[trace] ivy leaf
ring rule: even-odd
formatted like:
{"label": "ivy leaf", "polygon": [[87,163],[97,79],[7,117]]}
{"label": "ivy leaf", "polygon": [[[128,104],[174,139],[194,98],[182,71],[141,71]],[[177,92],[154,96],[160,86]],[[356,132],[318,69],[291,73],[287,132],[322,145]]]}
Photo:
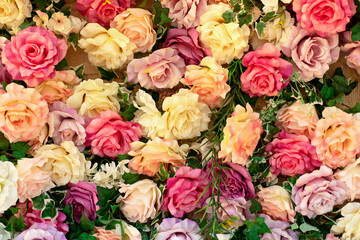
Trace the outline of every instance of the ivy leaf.
{"label": "ivy leaf", "polygon": [[231,9],[226,11],[222,14],[222,18],[224,19],[225,23],[228,23],[233,22],[234,18],[234,15],[232,10]]}
{"label": "ivy leaf", "polygon": [[125,111],[121,112],[121,114],[119,114],[127,120],[127,121],[131,121],[135,116],[134,114],[137,109],[132,103]]}
{"label": "ivy leaf", "polygon": [[262,211],[262,207],[260,203],[256,200],[254,198],[250,198],[251,204],[250,208],[249,209],[251,213],[261,212]]}
{"label": "ivy leaf", "polygon": [[87,218],[83,212],[82,215],[82,216],[79,223],[81,227],[84,231],[92,231],[94,229],[95,223]]}
{"label": "ivy leaf", "polygon": [[25,223],[22,215],[21,214],[19,218],[18,218],[15,216],[11,216],[5,228],[4,229],[12,234],[13,238],[16,232],[20,232],[28,227]]}
{"label": "ivy leaf", "polygon": [[8,138],[7,140],[2,132],[0,132],[0,152],[5,152],[9,147],[10,145],[10,141],[9,143]]}
{"label": "ivy leaf", "polygon": [[309,224],[305,222],[301,224],[299,228],[301,231],[301,232],[305,233],[311,231],[315,231],[320,232],[320,230],[316,227]]}
{"label": "ivy leaf", "polygon": [[276,12],[274,11],[270,12],[269,12],[265,14],[265,16],[260,19],[264,22],[268,22],[276,17],[277,17]]}
{"label": "ivy leaf", "polygon": [[101,80],[102,79],[110,81],[115,78],[118,78],[118,75],[112,70],[105,70],[104,68],[98,67],[97,68],[101,76]]}
{"label": "ivy leaf", "polygon": [[138,181],[140,177],[140,175],[139,174],[125,173],[122,176],[122,177],[126,184],[132,184]]}
{"label": "ivy leaf", "polygon": [[81,79],[84,79],[84,75],[83,75],[85,67],[85,65],[83,64],[79,66],[74,68],[73,67],[69,67],[71,68],[69,69],[75,71],[75,73],[77,76],[78,77]]}
{"label": "ivy leaf", "polygon": [[75,50],[76,50],[76,49],[78,45],[79,38],[79,34],[73,32],[71,33],[70,33],[68,38],[68,42],[70,42]]}
{"label": "ivy leaf", "polygon": [[324,101],[326,101],[333,98],[334,96],[334,90],[331,86],[330,88],[326,83],[322,88],[320,92],[322,96]]}
{"label": "ivy leaf", "polygon": [[57,214],[57,211],[55,205],[55,201],[51,199],[45,199],[45,207],[42,209],[41,214],[41,218],[49,218],[53,219]]}
{"label": "ivy leaf", "polygon": [[12,156],[17,159],[19,159],[24,158],[27,152],[30,148],[31,146],[29,145],[25,142],[17,142],[15,143],[11,143],[11,145],[10,146],[13,151],[13,152]]}
{"label": "ivy leaf", "polygon": [[252,15],[245,12],[241,12],[243,13],[238,14],[237,19],[238,17],[239,26],[242,27],[243,25],[247,25],[251,23],[252,19]]}
{"label": "ivy leaf", "polygon": [[351,33],[351,40],[355,42],[356,41],[360,40],[360,22],[359,22],[350,29]]}
{"label": "ivy leaf", "polygon": [[259,37],[261,36],[262,32],[265,27],[266,26],[264,22],[261,22],[257,23],[256,29],[258,33]]}
{"label": "ivy leaf", "polygon": [[169,13],[169,8],[163,8],[160,2],[161,1],[155,1],[153,5],[153,6],[155,10],[155,14],[154,21],[153,20],[154,25],[163,25],[167,23],[171,23],[172,21],[173,20],[168,17]]}
{"label": "ivy leaf", "polygon": [[61,61],[55,66],[55,70],[57,71],[61,71],[62,70],[66,67],[68,66],[67,60],[64,58],[65,59],[61,59],[63,60]]}
{"label": "ivy leaf", "polygon": [[104,207],[108,201],[110,201],[114,199],[119,193],[115,188],[110,188],[112,189],[105,188],[98,186],[97,187],[97,191],[99,199],[97,203],[95,204],[101,207]]}
{"label": "ivy leaf", "polygon": [[31,200],[33,204],[33,209],[38,210],[42,210],[45,204],[45,196],[46,195],[42,194],[36,197],[31,199]]}

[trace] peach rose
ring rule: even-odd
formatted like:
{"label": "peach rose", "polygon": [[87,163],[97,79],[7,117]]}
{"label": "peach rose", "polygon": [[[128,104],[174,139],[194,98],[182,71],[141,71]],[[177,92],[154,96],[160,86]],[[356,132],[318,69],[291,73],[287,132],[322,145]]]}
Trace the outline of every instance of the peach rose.
{"label": "peach rose", "polygon": [[280,186],[275,185],[267,188],[263,188],[260,192],[257,193],[259,202],[262,206],[263,212],[268,215],[275,220],[289,221],[294,222],[295,211],[292,203],[290,193]]}
{"label": "peach rose", "polygon": [[116,29],[121,33],[128,37],[132,43],[136,44],[136,51],[144,53],[151,50],[154,45],[156,41],[157,34],[153,28],[152,15],[149,11],[139,8],[128,8],[128,9],[116,16],[110,24],[111,27]]}
{"label": "peach rose", "polygon": [[118,90],[118,84],[115,82],[107,83],[100,79],[90,80],[92,79],[82,82],[75,88],[74,93],[71,97],[69,97],[66,103],[70,108],[77,110],[80,115],[88,117],[93,118],[99,115],[102,111],[110,110],[116,112],[120,111],[120,106],[117,98]]}
{"label": "peach rose", "polygon": [[276,125],[279,129],[284,130],[288,133],[299,135],[306,135],[310,140],[316,127],[316,125],[319,120],[316,110],[313,104],[303,103],[300,101],[295,101],[292,105],[288,106],[289,105],[284,105],[277,114],[276,117],[277,120]]}
{"label": "peach rose", "polygon": [[349,191],[349,193],[351,201],[354,201],[354,199],[360,199],[360,158],[353,163],[347,165],[344,169],[340,170],[337,171],[334,175],[335,178],[345,183]]}
{"label": "peach rose", "polygon": [[136,228],[122,220],[120,220],[121,222],[121,227],[120,224],[116,224],[115,229],[108,230],[104,230],[106,229],[102,227],[96,227],[94,236],[99,240],[118,240],[123,239],[121,234],[124,234],[124,240],[142,240],[141,235],[139,231]]}
{"label": "peach rose", "polygon": [[231,116],[227,119],[227,123],[224,129],[224,138],[221,143],[221,150],[218,154],[219,158],[225,158],[225,162],[233,162],[244,166],[247,160],[252,154],[259,141],[262,131],[263,133],[262,122],[259,118],[259,114],[254,112],[249,103],[245,108],[239,105],[236,106],[234,111]]}
{"label": "peach rose", "polygon": [[73,70],[66,71],[60,71],[56,72],[54,78],[46,80],[42,82],[37,86],[35,88],[42,96],[45,101],[49,104],[51,104],[57,101],[65,102],[73,93],[72,89],[76,85],[80,83],[81,81]]}
{"label": "peach rose", "polygon": [[354,162],[356,154],[359,153],[360,135],[360,119],[359,121],[360,114],[353,115],[346,113],[335,107],[328,107],[322,112],[323,118],[318,121],[316,127],[314,134],[311,140],[311,144],[316,147],[317,152],[319,159],[324,164],[334,169],[340,167],[344,167],[350,163]]}
{"label": "peach rose", "polygon": [[185,154],[180,148],[176,140],[169,141],[164,139],[156,138],[145,143],[138,141],[131,143],[131,150],[128,154],[134,157],[130,160],[129,167],[134,170],[141,174],[147,175],[152,177],[159,172],[161,164],[172,165],[176,167],[180,167],[185,165]]}
{"label": "peach rose", "polygon": [[0,130],[10,142],[27,141],[38,137],[42,128],[45,124],[47,120],[49,111],[47,103],[42,98],[40,94],[34,88],[24,88],[23,86],[12,83],[6,86],[6,92],[0,89]]}
{"label": "peach rose", "polygon": [[92,236],[96,237],[97,240],[113,240],[122,239],[122,236],[118,234],[113,230],[106,230],[105,228],[101,227],[95,227],[95,234]]}
{"label": "peach rose", "polygon": [[214,58],[210,57],[206,57],[201,60],[200,66],[193,65],[189,65],[186,67],[185,78],[180,81],[184,84],[192,86],[190,91],[199,95],[199,101],[205,103],[211,108],[215,108],[220,107],[227,94],[230,90],[230,86],[226,83],[228,78],[228,70],[224,68],[219,64],[218,64]]}
{"label": "peach rose", "polygon": [[19,201],[23,202],[29,199],[39,196],[40,194],[49,190],[56,186],[51,182],[50,172],[44,170],[43,168],[45,164],[49,161],[45,158],[37,157],[39,158],[24,158],[18,161],[16,167],[18,172],[19,178],[17,182],[18,188],[18,193]]}
{"label": "peach rose", "polygon": [[48,141],[49,137],[53,137],[55,123],[54,116],[50,111],[49,116],[49,117],[47,121],[43,127],[41,128],[40,133],[37,137],[29,141],[28,143],[31,147],[28,152],[31,154],[33,154],[37,149],[43,145]]}

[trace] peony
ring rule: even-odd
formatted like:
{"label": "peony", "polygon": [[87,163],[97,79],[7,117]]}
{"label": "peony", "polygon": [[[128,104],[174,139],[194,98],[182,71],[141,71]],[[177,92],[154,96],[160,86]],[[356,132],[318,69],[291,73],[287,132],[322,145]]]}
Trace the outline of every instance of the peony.
{"label": "peony", "polygon": [[8,40],[4,37],[0,36],[0,83],[1,85],[3,81],[4,82],[8,84],[12,81],[12,78],[10,74],[8,73],[7,68],[2,62],[1,57],[2,52],[3,52],[5,47],[10,41]]}
{"label": "peony", "polygon": [[173,20],[172,25],[178,28],[183,28],[187,29],[195,27],[199,25],[200,16],[206,11],[206,0],[160,0],[163,7],[169,8],[169,18]]}
{"label": "peony", "polygon": [[310,142],[306,136],[302,135],[289,134],[283,131],[275,139],[266,146],[266,153],[269,158],[269,160],[271,167],[271,172],[276,175],[292,176],[305,174],[307,172],[311,172],[322,165],[322,164],[318,159],[316,152],[316,148],[310,144]]}
{"label": "peony", "polygon": [[13,29],[18,27],[23,23],[25,19],[31,17],[31,13],[32,9],[31,1],[27,0],[22,0],[6,1],[6,0],[0,2],[0,28],[4,28],[4,24],[7,28]]}
{"label": "peony", "polygon": [[206,57],[201,60],[200,66],[192,65],[187,66],[186,69],[185,78],[180,81],[184,84],[191,86],[190,91],[199,95],[199,101],[205,103],[211,108],[216,108],[220,107],[227,94],[230,90],[230,86],[226,83],[228,79],[228,70],[224,68],[219,64],[218,64],[214,58],[210,57]]}
{"label": "peony", "polygon": [[107,69],[117,69],[122,67],[133,59],[133,52],[136,46],[131,42],[129,38],[124,35],[114,28],[107,30],[96,23],[89,23],[80,31],[81,38],[79,41],[79,47],[83,49],[88,55],[89,61],[94,65],[106,68]]}
{"label": "peony", "polygon": [[24,240],[39,239],[43,239],[62,240],[66,240],[65,234],[64,233],[59,231],[54,227],[45,223],[36,223],[33,225],[28,229],[22,232],[21,234],[14,238],[14,240]]}
{"label": "peony", "polygon": [[75,184],[71,183],[68,184],[69,189],[67,190],[64,202],[65,205],[71,205],[73,208],[73,216],[75,221],[79,223],[83,213],[89,220],[95,220],[97,216],[96,211],[101,208],[95,204],[98,202],[98,197],[97,193],[96,184],[79,181],[79,182]]}
{"label": "peony", "polygon": [[203,237],[198,233],[200,229],[197,223],[189,219],[185,219],[183,220],[176,218],[165,218],[163,220],[159,226],[158,232],[156,236],[155,240],[175,240],[183,238],[183,239],[190,240],[199,240]]}
{"label": "peony", "polygon": [[121,33],[130,39],[131,42],[137,46],[135,51],[144,53],[150,51],[155,44],[157,36],[156,32],[153,28],[152,15],[149,11],[139,8],[130,8],[115,17],[110,26],[117,29]]}
{"label": "peony", "polygon": [[85,168],[85,158],[83,154],[79,152],[78,148],[74,144],[72,141],[65,141],[59,145],[51,144],[42,146],[35,152],[34,157],[37,158],[37,157],[44,158],[48,160],[44,165],[43,169],[51,173],[51,180],[58,186],[66,185],[68,183],[76,183],[84,178]]}
{"label": "peony", "polygon": [[175,177],[168,179],[166,187],[164,194],[162,206],[162,210],[166,211],[170,211],[171,214],[176,217],[183,217],[184,214],[191,212],[197,208],[201,208],[204,202],[210,195],[210,191],[206,188],[210,182],[206,177],[206,174],[200,169],[192,169],[189,167],[182,167],[178,169],[177,168]]}
{"label": "peony", "polygon": [[360,60],[358,56],[360,55],[360,41],[353,42],[351,39],[351,31],[347,31],[345,32],[344,32],[342,36],[343,36],[342,41],[343,39],[345,43],[340,47],[341,51],[345,57],[347,66],[356,70],[359,75],[360,73]]}
{"label": "peony", "polygon": [[57,101],[65,102],[73,93],[73,87],[81,82],[81,79],[77,77],[75,71],[71,70],[66,71],[57,71],[54,77],[46,80],[42,82],[37,86],[35,88],[42,96],[45,101],[49,104],[51,104]]}
{"label": "peony", "polygon": [[55,73],[55,67],[65,56],[68,48],[65,40],[59,39],[50,31],[40,27],[31,26],[19,32],[11,38],[11,42],[5,46],[5,48],[2,54],[2,62],[7,68],[13,79],[25,81],[29,87],[34,87],[44,80],[54,77]]}
{"label": "peony", "polygon": [[255,51],[250,52],[245,55],[242,61],[243,65],[248,68],[241,76],[241,83],[243,91],[249,94],[250,97],[259,96],[275,96],[284,88],[285,88],[290,81],[290,77],[293,72],[293,67],[291,63],[280,58],[281,53],[275,46],[269,43],[265,43],[262,47]]}
{"label": "peony", "polygon": [[145,143],[139,141],[131,143],[131,150],[128,154],[134,157],[129,161],[129,166],[132,170],[136,171],[140,174],[151,176],[155,176],[159,172],[161,164],[165,164],[164,165],[166,169],[172,165],[176,167],[184,166],[186,162],[185,158],[185,154],[180,148],[176,140],[168,140],[156,138]]}
{"label": "peony", "polygon": [[360,199],[360,174],[359,176],[360,170],[360,158],[353,163],[347,165],[344,169],[340,170],[337,171],[334,175],[334,177],[338,180],[342,181],[346,185],[349,192],[350,197],[351,201],[354,201],[354,199]]}
{"label": "peony", "polygon": [[294,210],[290,195],[282,186],[274,185],[267,188],[264,188],[259,192],[257,194],[259,202],[262,206],[263,213],[269,215],[272,219],[277,220],[294,222],[295,211]]}
{"label": "peony", "polygon": [[17,202],[18,198],[17,189],[18,173],[13,163],[9,162],[10,161],[3,162],[5,161],[0,161],[0,180],[1,184],[0,195],[0,215]]}
{"label": "peony", "polygon": [[130,150],[130,143],[137,141],[141,138],[142,132],[139,124],[126,121],[123,121],[121,117],[116,113],[109,110],[101,113],[98,117],[92,119],[88,126],[86,128],[86,146],[91,146],[92,153],[97,155],[101,157],[107,156],[111,158],[115,158],[119,154],[127,154]]}
{"label": "peony", "polygon": [[337,34],[332,35],[328,36],[322,37],[316,34],[307,32],[306,30],[297,27],[293,27],[290,34],[289,39],[282,47],[282,50],[284,54],[292,59],[295,65],[295,68],[299,75],[301,79],[306,82],[310,81],[317,77],[318,78],[322,78],[323,76],[329,68],[329,65],[337,61],[339,57],[340,50],[339,43],[339,38]]}
{"label": "peony", "polygon": [[345,31],[347,23],[349,23],[351,18],[356,12],[356,7],[353,0],[338,0],[334,1],[328,0],[294,0],[292,4],[294,10],[301,27],[311,33],[316,32],[322,37],[327,35],[331,35],[336,33]]}
{"label": "peony", "polygon": [[273,220],[267,215],[262,214],[259,216],[265,218],[265,222],[269,229],[270,229],[271,233],[266,233],[262,234],[260,239],[263,240],[297,240],[299,234],[290,229],[290,225],[288,222],[284,221]]}
{"label": "peony", "polygon": [[300,101],[295,101],[292,105],[288,106],[289,105],[284,105],[277,114],[276,117],[277,120],[276,125],[279,129],[284,130],[289,133],[299,135],[304,135],[311,139],[317,123],[319,119],[314,104],[304,103]]}
{"label": "peony", "polygon": [[316,148],[319,159],[326,165],[332,168],[345,167],[346,165],[355,161],[355,156],[359,151],[359,142],[360,138],[358,114],[354,116],[343,111],[335,107],[328,107],[322,112],[323,118],[318,121],[316,127],[311,143]]}
{"label": "peony", "polygon": [[164,113],[161,118],[158,124],[158,135],[163,138],[171,140],[176,139],[189,139],[195,137],[200,136],[201,131],[207,130],[210,119],[209,115],[210,111],[209,107],[205,104],[199,102],[199,97],[197,94],[193,93],[186,89],[181,89],[178,93],[166,98],[163,102],[162,106]]}
{"label": "peony", "polygon": [[121,109],[117,98],[118,90],[118,85],[116,82],[106,83],[101,79],[97,79],[93,80],[82,81],[75,89],[74,93],[66,102],[69,107],[78,111],[80,115],[88,117],[93,118],[99,115],[102,111],[111,110],[117,112]]}
{"label": "peony", "polygon": [[199,44],[199,34],[196,29],[192,28],[188,29],[178,29],[174,28],[168,30],[165,41],[162,47],[169,47],[177,50],[180,57],[184,59],[186,65],[199,65],[202,59],[206,56],[211,56],[211,51],[206,48],[202,48]]}
{"label": "peony", "polygon": [[48,116],[48,106],[39,93],[34,88],[24,88],[23,86],[12,83],[6,86],[6,92],[0,89],[0,130],[10,142],[27,141],[38,137],[42,128],[46,123]]}
{"label": "peony", "polygon": [[296,205],[295,210],[303,215],[313,218],[317,216],[317,215],[321,215],[332,211],[334,206],[343,203],[347,199],[348,195],[348,191],[344,183],[334,178],[332,170],[326,166],[322,166],[319,170],[316,170],[311,173],[304,174],[297,180],[292,190],[292,199]]}
{"label": "peony", "polygon": [[18,161],[16,168],[18,172],[19,177],[17,183],[18,188],[17,189],[19,200],[20,202],[24,202],[28,199],[34,198],[56,186],[51,182],[50,172],[44,170],[43,168],[47,161],[47,159],[37,157],[39,158],[24,158]]}
{"label": "peony", "polygon": [[161,192],[157,186],[156,183],[148,179],[144,179],[130,185],[124,184],[120,185],[120,193],[126,194],[122,197],[119,197],[120,203],[120,210],[124,215],[130,222],[134,222],[138,221],[141,223],[145,223],[147,220],[155,218],[160,205]]}
{"label": "peony", "polygon": [[77,113],[76,110],[68,108],[64,103],[60,102],[55,102],[50,108],[51,113],[54,119],[54,131],[52,135],[52,138],[55,144],[60,144],[64,141],[72,141],[79,149],[83,150],[86,136],[85,127],[86,123],[84,118]]}
{"label": "peony", "polygon": [[140,59],[135,59],[130,62],[127,68],[127,71],[129,82],[135,83],[139,82],[142,87],[155,90],[166,88],[172,88],[177,85],[183,76],[185,71],[185,65],[184,60],[180,57],[175,49],[169,48],[164,48],[155,51],[148,56]]}
{"label": "peony", "polygon": [[338,235],[342,234],[341,239],[345,240],[348,239],[355,240],[359,240],[360,238],[359,219],[360,221],[360,203],[356,202],[349,202],[351,203],[347,203],[343,208],[342,206],[341,213],[342,217],[336,220],[336,224],[332,226],[331,231],[333,234]]}
{"label": "peony", "polygon": [[256,147],[260,138],[261,133],[263,132],[261,120],[259,118],[259,114],[254,112],[249,103],[245,108],[239,105],[236,106],[234,111],[231,116],[227,119],[227,123],[224,129],[224,137],[221,143],[221,150],[218,154],[218,158],[225,158],[226,163],[231,161],[236,164],[245,165],[247,160],[252,154]]}

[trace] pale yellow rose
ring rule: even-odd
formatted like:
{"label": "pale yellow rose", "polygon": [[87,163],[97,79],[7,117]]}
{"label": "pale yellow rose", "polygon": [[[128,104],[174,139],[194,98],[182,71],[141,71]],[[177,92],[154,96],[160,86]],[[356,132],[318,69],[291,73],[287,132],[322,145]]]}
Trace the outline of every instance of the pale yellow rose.
{"label": "pale yellow rose", "polygon": [[122,224],[121,225],[123,226],[120,226],[120,224],[116,224],[114,231],[119,234],[122,234],[122,231],[123,229],[125,240],[141,240],[142,238],[140,233],[138,229],[133,226],[129,224],[123,220],[120,220]]}
{"label": "pale yellow rose", "polygon": [[115,112],[119,112],[120,106],[117,97],[119,85],[116,82],[106,83],[101,79],[90,80],[91,79],[86,81],[81,82],[78,86],[75,87],[74,94],[68,98],[66,103],[69,107],[78,111],[80,115],[88,117],[93,118],[99,115],[102,111],[110,110]]}
{"label": "pale yellow rose", "polygon": [[27,151],[31,154],[33,154],[38,148],[47,143],[49,137],[53,137],[52,136],[54,132],[54,128],[55,122],[54,116],[50,111],[49,116],[49,117],[47,121],[43,127],[42,127],[39,136],[29,141],[28,144],[31,146],[29,150]]}
{"label": "pale yellow rose", "polygon": [[206,9],[205,13],[202,14],[200,18],[200,25],[204,25],[208,22],[214,21],[220,23],[225,23],[225,22],[222,16],[224,12],[231,10],[231,6],[228,4],[222,2],[218,2],[220,3],[209,5],[206,8]]}
{"label": "pale yellow rose", "polygon": [[162,106],[164,113],[161,118],[158,125],[158,135],[162,138],[171,140],[178,139],[188,139],[200,136],[201,132],[207,130],[210,120],[210,116],[209,116],[211,112],[209,108],[206,104],[199,102],[199,97],[196,93],[192,93],[187,89],[181,89],[178,93],[166,98],[165,99]]}
{"label": "pale yellow rose", "polygon": [[44,170],[50,172],[51,180],[58,186],[66,185],[68,182],[76,184],[78,181],[82,181],[84,178],[86,161],[84,155],[81,153],[79,151],[72,141],[66,141],[62,142],[60,146],[55,144],[45,145],[39,148],[34,155],[35,159],[37,157],[47,159],[47,161],[43,167]]}
{"label": "pale yellow rose", "polygon": [[336,224],[332,226],[331,231],[332,234],[338,235],[342,234],[341,238],[339,239],[346,240],[360,240],[360,224],[359,226],[360,218],[360,203],[356,202],[351,202],[347,204],[341,209],[341,215],[344,216],[338,219],[337,218]]}
{"label": "pale yellow rose", "polygon": [[118,69],[122,67],[133,59],[133,53],[136,47],[130,40],[130,39],[116,29],[111,27],[108,31],[97,23],[89,23],[80,31],[81,38],[79,41],[79,47],[83,49],[88,54],[89,60],[93,65],[103,67],[107,69]]}
{"label": "pale yellow rose", "polygon": [[1,0],[0,3],[0,28],[3,28],[4,25],[9,28],[16,28],[22,24],[25,19],[31,17],[32,6],[30,1],[28,0]]}
{"label": "pale yellow rose", "polygon": [[14,165],[14,164],[9,161],[4,162],[0,160],[0,215],[17,202],[18,199],[17,188],[18,173]]}
{"label": "pale yellow rose", "polygon": [[160,204],[161,192],[157,186],[157,184],[151,180],[145,179],[146,180],[141,180],[131,185],[125,184],[120,185],[120,193],[126,194],[122,197],[119,197],[118,201],[120,201],[120,209],[124,215],[130,222],[134,222],[138,221],[141,223],[146,223],[149,219],[153,219],[156,217],[158,209],[160,208]]}
{"label": "pale yellow rose", "polygon": [[345,183],[349,191],[349,195],[352,202],[355,199],[360,199],[360,158],[355,162],[348,165],[343,169],[342,170],[338,170],[334,175],[335,178]]}
{"label": "pale yellow rose", "polygon": [[275,220],[288,221],[294,222],[295,211],[292,203],[290,193],[286,190],[280,186],[276,185],[267,188],[263,188],[261,191],[257,193],[259,203],[262,205],[262,211],[273,219]]}

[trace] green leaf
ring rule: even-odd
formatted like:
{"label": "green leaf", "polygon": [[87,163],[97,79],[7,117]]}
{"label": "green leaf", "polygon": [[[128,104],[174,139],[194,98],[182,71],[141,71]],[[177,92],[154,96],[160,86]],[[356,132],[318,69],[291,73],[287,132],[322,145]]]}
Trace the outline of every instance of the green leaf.
{"label": "green leaf", "polygon": [[140,177],[140,175],[139,174],[125,173],[122,176],[122,177],[126,184],[132,184],[138,181]]}
{"label": "green leaf", "polygon": [[292,186],[294,186],[297,180],[300,176],[298,173],[296,176],[289,177],[287,180],[288,182],[292,184]]}
{"label": "green leaf", "polygon": [[97,68],[98,70],[101,75],[101,77],[102,79],[110,81],[115,78],[118,78],[118,75],[112,70],[105,70],[104,68],[98,67]]}
{"label": "green leaf", "polygon": [[42,210],[45,204],[45,194],[42,194],[36,197],[31,199],[31,200],[33,204],[33,208],[36,210]]}
{"label": "green leaf", "polygon": [[232,10],[231,9],[226,11],[222,14],[222,18],[224,19],[225,23],[228,23],[233,22],[234,18],[234,14]]}
{"label": "green leaf", "polygon": [[251,204],[250,208],[249,209],[251,213],[261,212],[262,211],[262,207],[260,203],[256,200],[254,198],[250,198]]}
{"label": "green leaf", "polygon": [[264,17],[263,17],[260,19],[264,22],[267,22],[273,19],[277,16],[275,11],[270,12],[266,13]]}
{"label": "green leaf", "polygon": [[355,106],[352,108],[346,111],[348,113],[353,113],[354,114],[360,112],[360,104],[358,101]]}
{"label": "green leaf", "polygon": [[356,41],[360,40],[360,22],[359,22],[353,26],[350,30],[351,30],[351,40],[355,42]]}
{"label": "green leaf", "polygon": [[73,32],[71,33],[70,33],[68,38],[68,42],[70,42],[74,48],[75,49],[77,48],[79,39],[79,34]]}
{"label": "green leaf", "polygon": [[164,164],[162,162],[160,165],[160,169],[158,174],[161,181],[163,181],[167,180],[170,176],[170,175],[166,169],[165,168]]}
{"label": "green leaf", "polygon": [[5,228],[5,230],[9,232],[10,232],[13,237],[16,232],[20,232],[28,227],[25,223],[22,215],[18,218],[15,216],[11,216]]}
{"label": "green leaf", "polygon": [[327,104],[329,107],[334,106],[337,104],[341,104],[343,102],[345,95],[344,93],[340,93],[337,97],[336,95],[336,98],[333,99],[328,102]]}
{"label": "green leaf", "polygon": [[30,148],[31,146],[29,145],[25,142],[17,142],[15,143],[11,143],[11,145],[10,146],[13,151],[13,152],[12,156],[17,159],[20,159],[25,157],[27,152]]}
{"label": "green leaf", "polygon": [[198,160],[196,157],[188,157],[186,160],[187,165],[194,169],[198,168],[202,168],[201,162],[199,161]]}
{"label": "green leaf", "polygon": [[121,114],[119,114],[127,120],[127,121],[131,121],[135,116],[134,114],[137,109],[132,103],[125,111],[121,112]]}
{"label": "green leaf", "polygon": [[353,89],[349,86],[349,82],[344,76],[336,75],[333,77],[333,81],[335,81],[330,85],[334,88],[335,94],[336,95],[337,95],[341,93],[345,93],[347,95],[351,93]]}
{"label": "green leaf", "polygon": [[94,229],[94,225],[95,225],[93,221],[89,220],[85,215],[86,214],[82,213],[82,216],[79,223],[81,227],[84,231],[92,231]]}
{"label": "green leaf", "polygon": [[324,101],[326,101],[333,98],[334,96],[334,90],[331,86],[330,88],[326,83],[322,88],[320,92],[322,96]]}
{"label": "green leaf", "polygon": [[8,84],[6,82],[2,82],[2,86],[4,91],[6,92],[6,88]]}
{"label": "green leaf", "polygon": [[66,67],[68,66],[67,60],[65,58],[63,59],[55,66],[55,70],[57,71],[61,71],[62,70]]}
{"label": "green leaf", "polygon": [[252,19],[252,15],[245,12],[243,12],[239,14],[238,13],[237,18],[238,18],[239,26],[242,27],[243,25],[247,25],[251,23]]}
{"label": "green leaf", "polygon": [[127,154],[122,155],[118,154],[117,156],[119,161],[126,160],[131,158],[131,156]]}
{"label": "green leaf", "polygon": [[18,207],[12,207],[8,209],[10,210],[12,214],[17,214],[19,212],[20,208]]}
{"label": "green leaf", "polygon": [[315,231],[320,232],[320,230],[316,227],[304,222],[304,223],[301,224],[299,228],[303,233],[305,233],[311,231]]}
{"label": "green leaf", "polygon": [[155,1],[153,5],[153,6],[155,10],[155,15],[153,23],[155,26],[160,25],[162,25],[167,23],[171,23],[172,21],[172,19],[168,18],[169,10],[169,8],[163,8],[160,2],[161,1]]}
{"label": "green leaf", "polygon": [[35,22],[34,21],[30,22],[26,20],[21,24],[20,24],[19,28],[22,30],[31,26],[35,25]]}
{"label": "green leaf", "polygon": [[258,24],[257,22],[256,29],[258,33],[259,37],[261,36],[262,32],[265,27],[266,26],[264,22],[259,22]]}
{"label": "green leaf", "polygon": [[49,218],[53,219],[57,214],[57,211],[55,205],[55,201],[51,199],[46,199],[45,202],[45,206],[42,210],[41,213],[41,217],[44,218]]}
{"label": "green leaf", "polygon": [[110,201],[114,199],[119,193],[115,188],[110,188],[112,189],[105,188],[98,186],[97,185],[97,190],[99,201],[98,199],[97,205],[101,207],[104,207],[108,201]]}
{"label": "green leaf", "polygon": [[76,239],[81,240],[97,240],[97,238],[88,234],[89,233],[83,233]]}
{"label": "green leaf", "polygon": [[70,70],[74,70],[77,76],[78,77],[83,80],[84,79],[84,75],[83,75],[85,67],[85,65],[83,64],[75,68],[71,67]]}
{"label": "green leaf", "polygon": [[7,138],[6,139],[4,135],[1,131],[0,133],[0,152],[4,152],[9,148],[10,144],[10,143]]}

